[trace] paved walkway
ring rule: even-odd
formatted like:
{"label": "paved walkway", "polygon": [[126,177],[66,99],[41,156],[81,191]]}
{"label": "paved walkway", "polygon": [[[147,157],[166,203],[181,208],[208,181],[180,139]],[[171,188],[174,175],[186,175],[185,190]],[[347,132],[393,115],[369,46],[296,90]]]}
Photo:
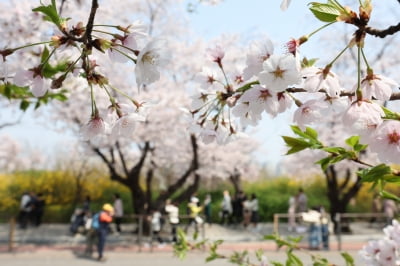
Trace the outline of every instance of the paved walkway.
{"label": "paved walkway", "polygon": [[[198,266],[202,265],[213,266],[230,266],[234,265],[224,260],[217,260],[212,262],[206,263],[207,253],[197,252],[193,252],[181,261],[170,252],[139,253],[126,251],[107,251],[105,254],[108,259],[101,265],[118,266],[151,266],[155,265],[170,266]],[[6,266],[69,266],[73,265],[82,266],[86,266],[99,265],[99,262],[81,256],[79,252],[64,250],[60,251],[40,249],[34,252],[0,253],[0,264]],[[338,251],[324,252],[313,252],[313,254],[326,258],[332,263],[341,266],[346,264]],[[285,252],[268,251],[264,253],[270,261],[276,261],[284,263],[286,258]],[[312,265],[309,254],[299,253],[295,253],[301,258],[305,265]],[[356,265],[364,265],[355,251],[349,253],[354,257]],[[256,260],[251,261],[256,262]]]}
{"label": "paved walkway", "polygon": [[[85,240],[84,235],[77,235],[73,236],[68,233],[68,224],[46,224],[38,228],[29,228],[25,230],[16,229],[14,237],[15,242],[13,252],[8,252],[8,242],[9,226],[3,223],[0,227],[0,265],[15,266],[19,265],[28,266],[50,265],[59,266],[68,265],[79,262],[78,266],[94,265],[95,261],[82,257]],[[143,238],[138,246],[138,236],[132,233],[133,228],[126,225],[123,229],[124,233],[120,235],[112,234],[108,237],[106,253],[109,258],[105,265],[132,265],[132,259],[136,265],[172,265],[176,266],[185,265],[195,266],[205,264],[206,252],[197,252],[191,253],[189,258],[181,262],[172,255],[172,245],[158,246],[150,242],[148,238]],[[263,240],[263,236],[272,233],[272,224],[261,224],[257,230],[247,230],[216,225],[205,227],[204,237],[212,241],[221,239],[225,241],[218,250],[229,255],[234,251],[248,250],[252,252],[259,249],[264,250],[270,259],[284,262],[286,256],[284,251],[278,251],[275,242]],[[341,250],[346,251],[355,256],[357,265],[361,265],[357,253],[368,240],[381,238],[383,234],[381,228],[369,228],[366,223],[352,224],[353,234],[342,236]],[[327,258],[337,265],[345,265],[338,249],[339,245],[337,237],[333,235],[330,239],[330,251],[324,251],[313,252]],[[297,236],[302,234],[288,232],[283,224],[279,229],[281,235],[286,236],[290,235]],[[299,253],[303,260],[310,264],[309,255]],[[304,239],[301,243],[302,247],[307,248],[306,237],[303,233]],[[233,265],[220,261],[209,265]],[[162,236],[167,239],[168,235]],[[188,235],[192,235],[190,230]]]}

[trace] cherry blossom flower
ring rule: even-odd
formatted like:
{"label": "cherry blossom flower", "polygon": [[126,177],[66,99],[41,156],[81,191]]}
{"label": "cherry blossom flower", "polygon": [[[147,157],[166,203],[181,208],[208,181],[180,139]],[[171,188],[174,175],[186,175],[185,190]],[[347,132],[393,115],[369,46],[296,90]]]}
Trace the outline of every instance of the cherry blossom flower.
{"label": "cherry blossom flower", "polygon": [[248,125],[255,126],[256,126],[261,119],[262,118],[261,113],[257,113],[253,111],[250,107],[250,103],[248,102],[241,102],[236,104],[236,106],[232,109],[232,113],[235,117],[239,118],[240,123],[243,127],[247,127]]}
{"label": "cherry blossom flower", "polygon": [[274,117],[277,115],[279,107],[278,101],[276,93],[272,92],[266,88],[259,85],[255,85],[244,93],[240,99],[241,102],[247,102],[249,103],[248,107],[250,111],[258,115],[265,111]]}
{"label": "cherry blossom flower", "polygon": [[100,135],[104,134],[106,129],[106,125],[101,117],[97,116],[96,116],[91,119],[90,119],[88,123],[81,128],[81,135],[84,141],[85,140],[89,140],[99,135]]}
{"label": "cherry blossom flower", "polygon": [[383,239],[378,241],[378,245],[381,251],[377,254],[378,264],[379,265],[391,266],[395,266],[399,265],[396,261],[396,243],[392,240],[387,239]]}
{"label": "cherry blossom flower", "polygon": [[[146,31],[146,26],[139,21],[134,22],[128,29],[130,33],[116,40],[116,42],[114,45],[116,49],[128,55],[134,55],[133,50],[138,50],[137,40],[146,36],[147,36]],[[121,63],[127,63],[130,59],[126,56],[115,50],[113,46],[108,49],[108,53],[110,57],[113,61]]]}
{"label": "cherry blossom flower", "polygon": [[384,115],[382,108],[378,104],[368,101],[356,101],[350,105],[343,115],[343,122],[347,130],[351,133],[359,134],[363,141],[367,141],[368,135],[374,131],[378,125],[382,123],[382,118]]}
{"label": "cherry blossom flower", "polygon": [[286,11],[290,4],[291,0],[283,0],[281,3],[280,7],[282,11]]}
{"label": "cherry blossom flower", "polygon": [[137,122],[144,122],[145,118],[141,115],[137,113],[132,113],[122,116],[116,121],[111,130],[111,139],[115,140],[121,137],[132,137],[133,133],[134,130]]}
{"label": "cherry blossom flower", "polygon": [[399,246],[397,240],[400,233],[400,229],[398,221],[393,220],[391,225],[384,228],[385,237],[382,239],[369,241],[359,252],[359,254],[364,261],[365,265],[376,266],[390,265],[391,266],[400,265],[399,254]]}
{"label": "cherry blossom flower", "polygon": [[192,101],[191,106],[191,110],[194,111],[202,108],[207,104],[211,97],[210,93],[202,90],[200,92],[195,94],[192,96],[191,97]]}
{"label": "cherry blossom flower", "polygon": [[254,76],[258,75],[263,69],[263,62],[267,60],[273,53],[274,49],[272,41],[269,39],[265,39],[267,40],[256,42],[254,42],[250,45],[249,52],[247,55],[246,62],[246,67],[243,71],[243,76],[246,80],[251,78]]}
{"label": "cherry blossom flower", "polygon": [[166,52],[164,51],[165,43],[163,40],[157,39],[148,43],[140,52],[137,58],[136,69],[135,67],[136,82],[138,86],[145,85],[152,83],[156,81],[160,78],[160,73],[158,68],[166,63],[168,58]]}
{"label": "cherry blossom flower", "polygon": [[396,242],[399,247],[400,247],[400,223],[396,220],[392,220],[392,225],[390,225],[386,226],[383,230],[385,234],[386,237]]}
{"label": "cherry blossom flower", "polygon": [[271,55],[268,60],[263,63],[263,71],[258,75],[259,79],[261,85],[267,87],[276,92],[281,92],[287,89],[289,85],[300,83],[300,76],[295,57],[291,54],[286,54],[284,55]]}
{"label": "cherry blossom flower", "polygon": [[371,151],[378,153],[378,157],[382,162],[389,163],[396,163],[396,164],[400,163],[400,121],[391,120],[385,121],[377,127],[374,133],[371,137],[370,146]]}
{"label": "cherry blossom flower", "polygon": [[[379,75],[367,75],[367,77],[361,81],[361,87],[363,98],[369,99],[373,99],[374,98],[378,100],[385,101],[389,100],[391,95],[394,88],[398,88],[399,84],[393,80],[389,78]],[[356,86],[354,86],[354,91],[356,88]]]}
{"label": "cherry blossom flower", "polygon": [[45,95],[49,87],[49,85],[44,81],[43,77],[35,73],[35,71],[29,70],[25,70],[21,69],[16,72],[14,76],[14,83],[18,86],[24,87],[25,86],[29,86],[33,95],[36,97],[41,97]]}
{"label": "cherry blossom flower", "polygon": [[280,113],[282,113],[291,108],[291,107],[293,103],[293,99],[286,93],[279,93],[277,94],[278,104],[278,108],[277,112]]}
{"label": "cherry blossom flower", "polygon": [[307,125],[310,125],[320,121],[325,117],[326,112],[328,108],[328,105],[326,101],[312,99],[304,103],[295,111],[294,115],[293,120],[300,128],[304,130]]}
{"label": "cherry blossom flower", "polygon": [[211,69],[207,67],[203,67],[201,72],[196,75],[195,79],[200,85],[202,89],[207,89],[211,87],[214,88],[214,86],[217,86],[221,84],[218,82],[218,77],[216,73]]}
{"label": "cherry blossom flower", "polygon": [[330,71],[325,74],[323,69],[315,67],[308,67],[303,69],[301,74],[305,78],[303,88],[309,92],[316,92],[320,90],[325,90],[329,97],[336,97],[340,95],[341,87],[338,78],[336,74]]}
{"label": "cherry blossom flower", "polygon": [[223,57],[224,59],[225,53],[221,46],[219,45],[217,45],[213,48],[208,48],[207,51],[209,57],[211,61],[216,62],[220,67],[222,63],[222,61]]}

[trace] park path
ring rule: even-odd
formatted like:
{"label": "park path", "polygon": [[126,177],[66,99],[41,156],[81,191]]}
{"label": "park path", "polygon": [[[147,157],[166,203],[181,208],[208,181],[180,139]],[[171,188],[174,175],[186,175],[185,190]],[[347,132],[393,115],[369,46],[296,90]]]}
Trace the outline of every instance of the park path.
{"label": "park path", "polygon": [[[79,266],[94,265],[98,262],[82,257],[84,246],[85,237],[81,235],[72,236],[68,234],[68,225],[62,224],[45,224],[38,228],[29,228],[25,230],[16,230],[14,247],[13,252],[8,252],[8,244],[6,240],[8,236],[8,225],[3,223],[0,227],[0,265],[11,266],[59,266],[75,265]],[[106,253],[109,259],[104,265],[130,265],[141,266],[157,265],[176,266],[187,265],[192,266],[205,265],[206,252],[196,251],[191,253],[187,259],[180,261],[173,255],[172,246],[168,244],[160,246],[152,244],[145,238],[141,245],[137,245],[137,236],[131,233],[131,228],[124,227],[125,231],[122,235],[111,234],[108,239]],[[219,251],[225,254],[231,254],[235,251],[249,250],[251,252],[262,248],[269,259],[284,262],[286,256],[283,250],[278,251],[275,242],[263,240],[263,235],[272,234],[272,224],[262,224],[258,231],[240,229],[215,225],[206,228],[204,237],[212,241],[221,239],[225,242],[219,247]],[[368,240],[381,238],[383,234],[380,228],[370,228],[365,224],[353,224],[354,231],[353,235],[342,235],[341,250],[348,252],[354,256],[358,265],[363,265],[357,253]],[[330,251],[320,251],[312,252],[327,258],[337,265],[345,265],[338,249],[337,238],[333,235],[330,239]],[[298,255],[307,262],[311,263],[309,255],[300,252]],[[226,262],[218,261],[206,265],[232,265]],[[289,235],[283,224],[280,229],[281,235]],[[305,248],[307,247],[306,237],[300,244]]]}

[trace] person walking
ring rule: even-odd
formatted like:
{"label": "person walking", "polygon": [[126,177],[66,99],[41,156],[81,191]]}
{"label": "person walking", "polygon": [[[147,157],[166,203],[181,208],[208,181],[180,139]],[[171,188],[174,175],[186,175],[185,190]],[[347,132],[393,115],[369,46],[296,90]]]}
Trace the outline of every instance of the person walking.
{"label": "person walking", "polygon": [[98,241],[97,245],[98,255],[97,260],[100,261],[104,261],[106,260],[103,254],[104,249],[106,242],[107,235],[110,229],[109,226],[113,219],[113,216],[114,210],[112,205],[107,203],[108,204],[104,204],[101,211],[93,217],[93,222],[92,222],[97,232]]}
{"label": "person walking", "polygon": [[44,215],[45,201],[43,195],[43,193],[38,193],[36,197],[36,199],[33,204],[34,205],[33,208],[32,213],[33,211],[33,222],[36,227],[38,227],[41,225],[42,221],[43,213]]}
{"label": "person walking", "polygon": [[300,188],[297,197],[297,211],[298,213],[307,212],[308,210],[308,199],[302,188]]}
{"label": "person walking", "polygon": [[165,212],[166,212],[168,216],[168,220],[171,227],[171,230],[172,242],[175,243],[177,242],[177,228],[179,224],[179,209],[175,204],[175,203],[170,200],[172,199],[167,199],[165,207]]}
{"label": "person walking", "polygon": [[155,239],[157,240],[159,244],[163,244],[163,240],[160,235],[161,229],[161,219],[162,215],[160,211],[156,210],[152,210],[151,213],[150,219],[151,223],[152,234],[152,240]]}
{"label": "person walking", "polygon": [[116,227],[116,231],[118,234],[121,233],[121,225],[123,214],[123,203],[120,197],[119,193],[115,193],[114,196],[114,201],[113,205],[114,211],[114,218]]}
{"label": "person walking", "polygon": [[189,215],[189,221],[185,229],[186,234],[190,226],[194,225],[195,233],[196,234],[197,234],[199,230],[198,225],[203,223],[203,221],[201,217],[199,215],[203,209],[203,207],[199,205],[199,201],[198,198],[194,197],[192,197],[190,202],[188,203]]}
{"label": "person walking", "polygon": [[228,190],[225,190],[223,193],[223,199],[221,205],[221,222],[219,222],[223,225],[232,223],[231,222],[232,206],[231,198]]}
{"label": "person walking", "polygon": [[209,194],[207,194],[204,201],[204,208],[205,222],[211,225],[212,221],[211,220],[212,213],[211,206],[212,201],[211,199],[211,195]]}
{"label": "person walking", "polygon": [[391,225],[393,220],[395,216],[398,211],[398,209],[394,200],[390,199],[385,199],[383,203],[383,210],[386,217],[386,225]]}
{"label": "person walking", "polygon": [[29,192],[25,191],[21,197],[20,204],[20,208],[19,212],[18,217],[19,228],[24,229],[26,229],[28,224],[29,216],[29,214],[32,208],[31,205],[31,198],[29,194]]}
{"label": "person walking", "polygon": [[296,196],[293,196],[293,195],[289,198],[288,205],[289,205],[288,212],[288,231],[291,232],[295,231],[296,227]]}
{"label": "person walking", "polygon": [[233,219],[233,223],[234,221],[235,225],[239,225],[242,223],[243,219],[243,203],[245,195],[243,191],[239,191],[235,196],[232,202],[233,214],[232,212]]}
{"label": "person walking", "polygon": [[259,220],[259,203],[256,195],[253,193],[251,196],[250,204],[251,208],[251,222],[255,230],[257,230],[257,228]]}
{"label": "person walking", "polygon": [[250,224],[251,220],[251,210],[252,212],[251,200],[245,195],[243,203],[243,227],[246,228]]}

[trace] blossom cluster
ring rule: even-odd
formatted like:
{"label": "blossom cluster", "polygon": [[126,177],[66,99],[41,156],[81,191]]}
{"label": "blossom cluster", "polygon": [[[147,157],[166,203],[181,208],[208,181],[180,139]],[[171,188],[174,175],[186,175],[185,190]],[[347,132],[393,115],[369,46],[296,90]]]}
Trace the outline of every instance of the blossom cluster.
{"label": "blossom cluster", "polygon": [[[262,119],[262,114],[266,113],[273,117],[294,107],[293,123],[304,129],[308,126],[314,126],[325,121],[327,117],[333,115],[341,118],[341,122],[349,135],[359,135],[362,143],[369,144],[370,150],[376,153],[381,161],[385,163],[400,163],[400,125],[399,116],[381,105],[389,101],[399,88],[399,83],[379,73],[375,73],[368,63],[367,59],[363,55],[365,71],[358,67],[358,78],[354,79],[354,86],[344,86],[341,81],[341,77],[332,70],[335,62],[343,53],[339,54],[331,63],[319,67],[313,62],[301,58],[300,46],[308,40],[309,36],[304,36],[296,40],[287,41],[285,53],[276,54],[271,40],[266,40],[255,42],[247,49],[245,64],[240,70],[232,74],[226,72],[226,68],[224,64],[225,48],[218,45],[208,50],[210,60],[217,67],[219,72],[207,67],[197,76],[201,89],[193,98],[191,112],[196,121],[193,130],[201,135],[205,142],[215,141],[224,143],[238,132],[238,119],[241,127],[256,126]],[[359,51],[359,56],[363,51],[363,41],[353,40],[344,50],[355,48]],[[283,1],[282,6],[286,8],[290,1]]]}
{"label": "blossom cluster", "polygon": [[400,225],[397,220],[393,220],[391,225],[386,226],[383,230],[385,235],[383,239],[369,241],[359,252],[362,258],[366,265],[371,266],[395,266],[400,264]]}

